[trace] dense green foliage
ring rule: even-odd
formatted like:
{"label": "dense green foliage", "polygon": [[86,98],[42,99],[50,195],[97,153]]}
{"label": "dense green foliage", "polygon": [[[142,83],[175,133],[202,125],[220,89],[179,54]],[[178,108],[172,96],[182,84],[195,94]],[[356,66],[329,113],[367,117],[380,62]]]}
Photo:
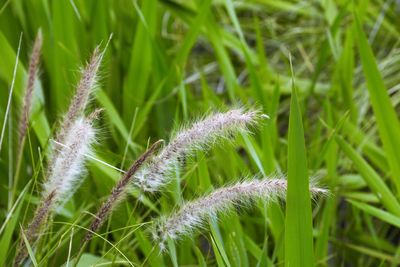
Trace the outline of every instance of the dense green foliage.
{"label": "dense green foliage", "polygon": [[[98,88],[89,109],[104,108],[103,114],[96,124],[99,129],[95,157],[124,170],[152,143],[160,138],[168,140],[176,128],[212,110],[224,110],[232,106],[257,107],[270,116],[250,135],[240,135],[232,142],[225,142],[206,153],[198,152],[183,163],[182,171],[177,171],[173,182],[161,194],[147,195],[142,202],[137,201],[138,192],[134,191],[117,209],[82,253],[78,266],[142,266],[312,266],[398,266],[400,262],[400,168],[399,71],[400,5],[395,1],[369,1],[323,0],[319,1],[231,0],[150,0],[140,1],[117,0],[64,0],[42,1],[0,0],[0,130],[5,130],[0,152],[0,266],[12,265],[21,230],[29,221],[37,204],[44,178],[50,140],[73,95],[80,74],[78,68],[83,65],[98,44],[103,48],[112,32],[112,38],[104,56]],[[218,220],[210,220],[203,230],[176,243],[168,242],[168,253],[160,255],[147,230],[153,219],[162,214],[168,214],[185,200],[191,200],[221,186],[255,174],[267,175],[288,174],[287,202],[265,205],[261,201],[252,208],[220,216]],[[72,263],[93,215],[121,175],[117,170],[93,160],[89,160],[87,178],[71,200],[60,210],[39,244],[29,251],[32,264],[40,266],[59,266]],[[33,108],[21,162],[17,164],[18,123],[23,103],[30,51],[39,27],[44,35],[40,69],[40,84],[35,88]],[[312,201],[307,187],[309,177],[315,177],[331,191],[329,197]],[[17,72],[13,74],[21,33],[22,37]],[[10,107],[7,102],[14,77],[15,83]]]}

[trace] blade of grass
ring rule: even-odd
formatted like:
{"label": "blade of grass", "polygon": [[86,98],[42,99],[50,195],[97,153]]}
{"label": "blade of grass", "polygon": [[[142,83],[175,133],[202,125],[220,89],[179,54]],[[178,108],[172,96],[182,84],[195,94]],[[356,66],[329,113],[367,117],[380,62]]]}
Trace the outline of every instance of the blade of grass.
{"label": "blade of grass", "polygon": [[215,250],[216,256],[218,251],[219,256],[223,259],[223,266],[231,267],[231,265],[228,257],[224,247],[223,239],[219,230],[218,223],[217,225],[217,220],[214,218],[210,218],[210,222],[209,222],[211,233],[211,237],[213,241],[213,246]]}
{"label": "blade of grass", "polygon": [[22,227],[22,225],[20,228],[21,234],[25,244],[28,251],[29,256],[31,261],[32,261],[32,264],[36,267],[38,266],[35,256],[34,252],[33,252],[32,248],[29,243],[24,233],[24,231]]}
{"label": "blade of grass", "polygon": [[288,180],[286,200],[285,240],[285,266],[290,267],[296,267],[313,266],[313,238],[312,234],[313,228],[312,223],[311,204],[309,188],[309,181],[305,145],[304,133],[299,103],[297,97],[296,89],[293,85],[290,109],[288,141]]}
{"label": "blade of grass", "polygon": [[13,214],[11,218],[8,222],[5,228],[4,234],[2,236],[0,240],[0,266],[6,266],[5,261],[6,263],[7,255],[9,252],[9,248],[12,243],[11,241],[12,239],[13,233],[18,222],[22,205],[18,205],[17,209],[13,212]]}
{"label": "blade of grass", "polygon": [[[335,228],[336,224],[335,211],[337,207],[337,196],[333,193],[334,195],[325,200],[324,207],[322,211],[322,217],[319,224],[319,230],[318,235],[316,239],[315,246],[315,258],[317,263],[323,263],[325,267],[328,265],[327,261],[329,252],[328,248],[329,244],[329,236],[332,228]],[[338,155],[338,150],[337,145],[334,141],[334,137],[336,134],[337,129],[341,127],[342,122],[339,122],[334,129],[331,130],[329,138],[327,142],[326,154],[322,156],[326,164],[327,174],[327,179],[329,182],[330,190],[333,191],[338,179],[337,171]],[[326,106],[327,120],[328,125],[333,125],[333,117],[331,104],[328,100],[325,105]]]}
{"label": "blade of grass", "polygon": [[371,205],[357,201],[351,200],[346,200],[351,204],[359,209],[364,211],[369,214],[383,221],[393,225],[394,226],[400,228],[400,217],[399,217],[388,212],[377,208]]}
{"label": "blade of grass", "polygon": [[177,256],[176,248],[174,242],[170,239],[168,239],[168,249],[170,256],[172,262],[174,267],[178,267],[178,263]]}
{"label": "blade of grass", "polygon": [[376,119],[381,140],[383,144],[389,164],[391,172],[391,176],[397,188],[397,193],[400,194],[400,129],[400,124],[397,116],[392,104],[383,80],[378,68],[373,52],[363,31],[359,17],[356,11],[354,11],[355,21],[355,28],[356,40],[364,74],[367,84],[370,99]]}
{"label": "blade of grass", "polygon": [[386,171],[389,167],[385,153],[382,147],[375,144],[361,129],[346,119],[343,124],[342,130],[343,134],[345,134],[349,141],[351,143],[358,146],[369,160],[370,160],[373,165],[377,167],[382,171]]}
{"label": "blade of grass", "polygon": [[201,251],[198,247],[195,247],[194,251],[196,255],[198,263],[197,261],[197,264],[201,267],[206,267],[207,265]]}
{"label": "blade of grass", "polygon": [[13,71],[13,78],[12,78],[9,92],[9,96],[8,98],[6,111],[4,116],[3,125],[1,132],[0,141],[0,152],[1,152],[3,140],[7,123],[8,119],[9,112],[11,107],[11,101],[13,94],[14,87],[15,81],[16,76],[18,67],[20,50],[21,50],[22,32],[20,35],[19,41],[15,63]]}
{"label": "blade of grass", "polygon": [[150,0],[141,2],[141,8],[138,7],[136,1],[132,1],[134,4],[133,12],[137,13],[138,19],[135,31],[136,32],[133,44],[131,48],[131,54],[128,72],[126,76],[126,80],[123,87],[123,119],[127,124],[131,120],[134,111],[136,107],[140,107],[143,103],[145,99],[147,91],[147,87],[152,73],[152,65],[154,54],[152,41],[155,29],[156,22],[158,18],[157,13],[157,1]]}
{"label": "blade of grass", "polygon": [[369,164],[361,157],[357,151],[356,151],[347,143],[340,136],[336,136],[336,140],[338,144],[342,150],[352,161],[355,167],[365,180],[371,189],[377,196],[381,201],[384,206],[390,211],[396,215],[400,217],[400,205],[398,201],[389,188],[381,178]]}

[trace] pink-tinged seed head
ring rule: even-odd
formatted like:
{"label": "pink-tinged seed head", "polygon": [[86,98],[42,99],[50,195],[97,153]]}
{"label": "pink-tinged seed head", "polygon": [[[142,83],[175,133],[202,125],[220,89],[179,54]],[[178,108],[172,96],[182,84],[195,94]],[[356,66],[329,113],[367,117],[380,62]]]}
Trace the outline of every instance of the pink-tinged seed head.
{"label": "pink-tinged seed head", "polygon": [[[287,181],[283,179],[275,179],[265,178],[260,180],[256,179],[246,180],[230,186],[220,188],[205,196],[185,204],[177,211],[168,217],[161,218],[156,224],[152,231],[153,239],[161,245],[160,250],[164,247],[167,240],[170,239],[175,240],[180,238],[181,236],[191,234],[197,228],[203,224],[206,218],[214,217],[219,213],[227,211],[237,204],[246,205],[256,199],[261,199],[265,201],[275,201],[279,199],[284,199],[287,191]],[[310,191],[313,196],[320,195],[325,195],[327,191],[324,189],[315,187],[310,184]]]}
{"label": "pink-tinged seed head", "polygon": [[19,135],[18,142],[20,148],[25,137],[26,132],[28,125],[29,117],[32,101],[33,93],[35,85],[35,82],[37,78],[39,65],[40,61],[40,57],[42,45],[42,34],[40,29],[35,40],[30,59],[28,73],[28,77],[23,103],[23,108],[20,120],[19,127]]}
{"label": "pink-tinged seed head", "polygon": [[174,138],[170,142],[147,166],[137,173],[133,182],[142,192],[152,192],[157,191],[161,187],[168,183],[174,168],[180,159],[190,154],[196,150],[205,150],[210,146],[214,145],[218,140],[231,138],[235,134],[248,131],[249,127],[254,125],[262,118],[260,112],[253,110],[246,110],[239,108],[222,113],[218,112],[195,122],[191,126],[178,131]]}

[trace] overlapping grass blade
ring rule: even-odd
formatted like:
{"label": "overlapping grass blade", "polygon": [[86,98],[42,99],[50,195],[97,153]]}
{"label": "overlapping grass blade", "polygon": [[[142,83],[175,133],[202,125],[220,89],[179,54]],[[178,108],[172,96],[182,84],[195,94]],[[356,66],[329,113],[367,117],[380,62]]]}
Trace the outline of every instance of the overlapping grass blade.
{"label": "overlapping grass blade", "polygon": [[356,151],[347,143],[339,136],[337,136],[336,140],[340,147],[343,151],[352,161],[358,171],[363,177],[369,186],[372,191],[378,196],[384,206],[390,211],[396,215],[400,217],[400,205],[396,197],[382,179],[370,165],[361,157],[357,151]]}
{"label": "overlapping grass blade", "polygon": [[377,65],[373,52],[363,31],[359,16],[356,11],[354,11],[355,21],[355,28],[356,40],[369,94],[374,113],[378,127],[381,140],[389,163],[392,180],[396,185],[398,193],[400,192],[400,137],[400,123],[392,104],[385,85]]}

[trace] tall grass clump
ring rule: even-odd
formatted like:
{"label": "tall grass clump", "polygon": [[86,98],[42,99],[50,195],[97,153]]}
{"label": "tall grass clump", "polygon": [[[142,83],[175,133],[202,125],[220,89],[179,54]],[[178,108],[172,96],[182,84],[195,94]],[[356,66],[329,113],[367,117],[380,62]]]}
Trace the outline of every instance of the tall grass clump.
{"label": "tall grass clump", "polygon": [[[400,1],[281,1],[144,0],[130,1],[3,1],[0,6],[0,266],[149,266],[153,267],[186,266],[250,267],[254,266],[321,267],[344,266],[400,266],[400,74]],[[313,198],[326,193],[310,179],[314,175],[330,194],[325,198]],[[97,113],[90,115],[97,108],[102,110],[101,119],[95,119]],[[101,44],[111,34],[112,40]]]}

